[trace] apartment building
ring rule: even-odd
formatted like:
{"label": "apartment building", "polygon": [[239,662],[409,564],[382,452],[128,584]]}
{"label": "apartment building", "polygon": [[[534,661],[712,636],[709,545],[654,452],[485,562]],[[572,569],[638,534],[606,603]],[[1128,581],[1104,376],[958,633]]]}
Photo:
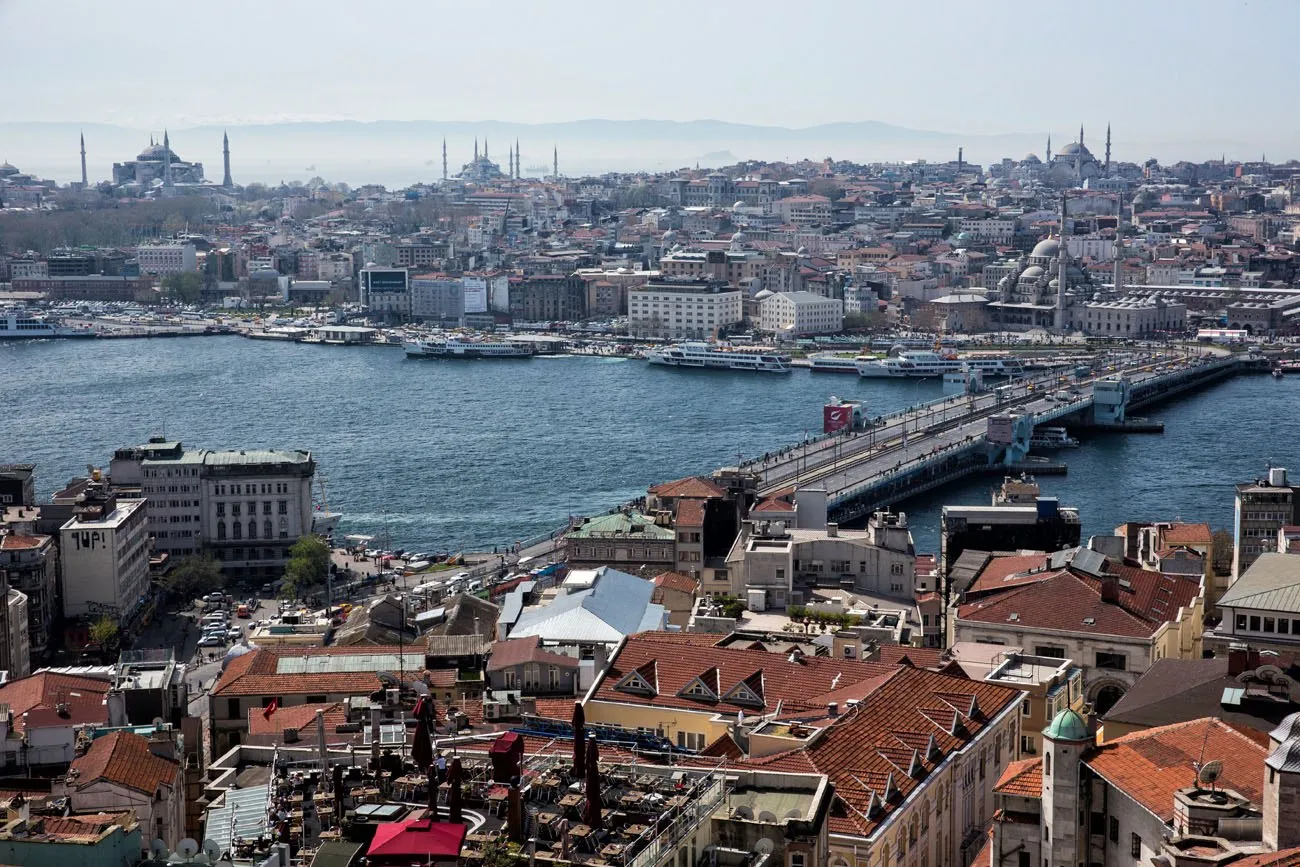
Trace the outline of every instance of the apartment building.
{"label": "apartment building", "polygon": [[641,338],[656,338],[674,340],[715,337],[743,320],[743,292],[729,289],[723,283],[706,279],[660,278],[628,291],[628,324],[630,336]]}
{"label": "apartment building", "polygon": [[121,625],[128,624],[141,610],[149,595],[149,544],[146,501],[142,498],[127,498],[110,491],[102,481],[94,479],[79,498],[72,517],[61,528],[60,546],[63,576],[63,615],[69,619],[93,619],[103,613],[116,618]]}
{"label": "apartment building", "polygon": [[1295,488],[1289,484],[1287,469],[1273,466],[1266,477],[1236,486],[1234,517],[1234,552],[1231,577],[1234,582],[1264,553],[1277,550],[1277,538],[1282,527],[1296,525],[1296,501]]}
{"label": "apartment building", "polygon": [[[811,335],[838,333],[843,330],[844,302],[805,291],[771,293],[760,299],[760,330],[785,338],[793,338]],[[757,298],[765,293],[759,292]]]}
{"label": "apartment building", "polygon": [[197,270],[196,250],[194,244],[165,244],[163,245],[143,245],[136,248],[136,258],[141,273],[162,276],[184,272],[193,272]]}
{"label": "apartment building", "polygon": [[408,270],[401,268],[388,268],[369,265],[359,272],[360,288],[360,303],[374,316],[390,320],[403,321],[411,316],[411,296]]}
{"label": "apartment building", "polygon": [[58,610],[58,589],[57,582],[58,548],[51,536],[20,533],[0,534],[0,575],[5,576],[9,587],[24,594],[27,617],[25,632],[30,646],[30,654],[41,660],[50,646],[53,626]]}

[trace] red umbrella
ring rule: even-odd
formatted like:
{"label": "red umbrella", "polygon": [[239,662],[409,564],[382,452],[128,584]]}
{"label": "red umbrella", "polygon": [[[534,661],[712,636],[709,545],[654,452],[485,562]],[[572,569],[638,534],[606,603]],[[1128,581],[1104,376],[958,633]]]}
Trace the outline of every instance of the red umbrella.
{"label": "red umbrella", "polygon": [[601,788],[599,766],[599,753],[597,740],[593,739],[588,744],[586,760],[586,781],[585,785],[586,807],[586,824],[595,829],[601,828],[602,819],[601,814]]}
{"label": "red umbrella", "polygon": [[585,743],[585,713],[583,705],[579,702],[575,702],[572,720],[572,725],[574,737],[573,754],[573,773],[576,778],[584,775],[585,769],[586,748]]}
{"label": "red umbrella", "polygon": [[449,822],[458,823],[462,821],[462,795],[461,791],[462,771],[460,759],[456,757],[451,762],[448,779],[449,787],[448,805],[449,809]]}
{"label": "red umbrella", "polygon": [[421,697],[417,702],[414,711],[417,722],[411,749],[411,757],[417,768],[427,768],[433,762],[433,753],[428,722],[427,703],[425,698]]}

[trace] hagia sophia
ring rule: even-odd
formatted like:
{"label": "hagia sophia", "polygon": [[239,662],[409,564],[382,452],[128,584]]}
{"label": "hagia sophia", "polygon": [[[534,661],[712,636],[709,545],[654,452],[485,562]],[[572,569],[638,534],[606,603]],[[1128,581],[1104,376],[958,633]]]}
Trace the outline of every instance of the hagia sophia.
{"label": "hagia sophia", "polygon": [[159,182],[165,185],[180,184],[203,184],[204,176],[202,164],[183,161],[170,147],[169,136],[165,133],[161,145],[153,142],[133,160],[112,164],[113,185],[133,185],[146,186]]}

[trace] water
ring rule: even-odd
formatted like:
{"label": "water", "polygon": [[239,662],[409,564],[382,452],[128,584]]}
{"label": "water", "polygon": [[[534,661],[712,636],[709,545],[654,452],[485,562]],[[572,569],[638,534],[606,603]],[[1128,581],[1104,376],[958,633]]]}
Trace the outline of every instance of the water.
{"label": "water", "polygon": [[[233,336],[159,340],[51,341],[0,344],[0,462],[35,462],[40,496],[45,497],[91,463],[106,466],[114,449],[162,434],[197,448],[302,448],[312,451],[327,482],[329,507],[344,513],[343,532],[389,536],[393,547],[428,550],[486,549],[550,531],[572,514],[592,514],[642,494],[649,484],[713,469],[796,441],[820,429],[821,407],[831,395],[864,400],[873,416],[939,396],[939,383],[870,380],[797,371],[788,376],[671,370],[635,361],[583,357],[464,363],[410,360],[396,349],[327,347],[249,340]],[[1300,454],[1290,429],[1300,378],[1240,377],[1144,414],[1167,422],[1165,435],[1090,436],[1082,448],[1063,453],[1071,474],[1040,480],[1045,492],[1081,509],[1085,534],[1106,532],[1122,521],[1182,518],[1230,525],[1233,483],[1261,474],[1268,459],[1300,472]],[[944,503],[985,503],[993,479],[982,477],[906,503],[918,550],[937,550],[938,509]]]}

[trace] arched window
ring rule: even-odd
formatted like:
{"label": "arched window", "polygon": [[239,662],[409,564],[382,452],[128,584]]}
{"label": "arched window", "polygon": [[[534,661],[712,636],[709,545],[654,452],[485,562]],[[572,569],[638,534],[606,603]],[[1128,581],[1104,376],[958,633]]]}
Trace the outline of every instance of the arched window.
{"label": "arched window", "polygon": [[1044,773],[1051,775],[1051,753],[1047,751],[1044,755]]}
{"label": "arched window", "polygon": [[225,521],[218,521],[217,524],[216,536],[218,540],[222,540],[226,539],[227,530]]}
{"label": "arched window", "polygon": [[248,538],[253,539],[257,538],[256,523],[255,519],[248,522]]}
{"label": "arched window", "polygon": [[242,523],[236,521],[232,523],[232,537],[237,540],[242,538]]}
{"label": "arched window", "polygon": [[890,867],[890,848],[888,842],[882,844],[881,848],[880,863],[880,867]]}
{"label": "arched window", "polygon": [[273,538],[274,530],[273,522],[269,519],[263,521],[263,538],[269,539]]}

